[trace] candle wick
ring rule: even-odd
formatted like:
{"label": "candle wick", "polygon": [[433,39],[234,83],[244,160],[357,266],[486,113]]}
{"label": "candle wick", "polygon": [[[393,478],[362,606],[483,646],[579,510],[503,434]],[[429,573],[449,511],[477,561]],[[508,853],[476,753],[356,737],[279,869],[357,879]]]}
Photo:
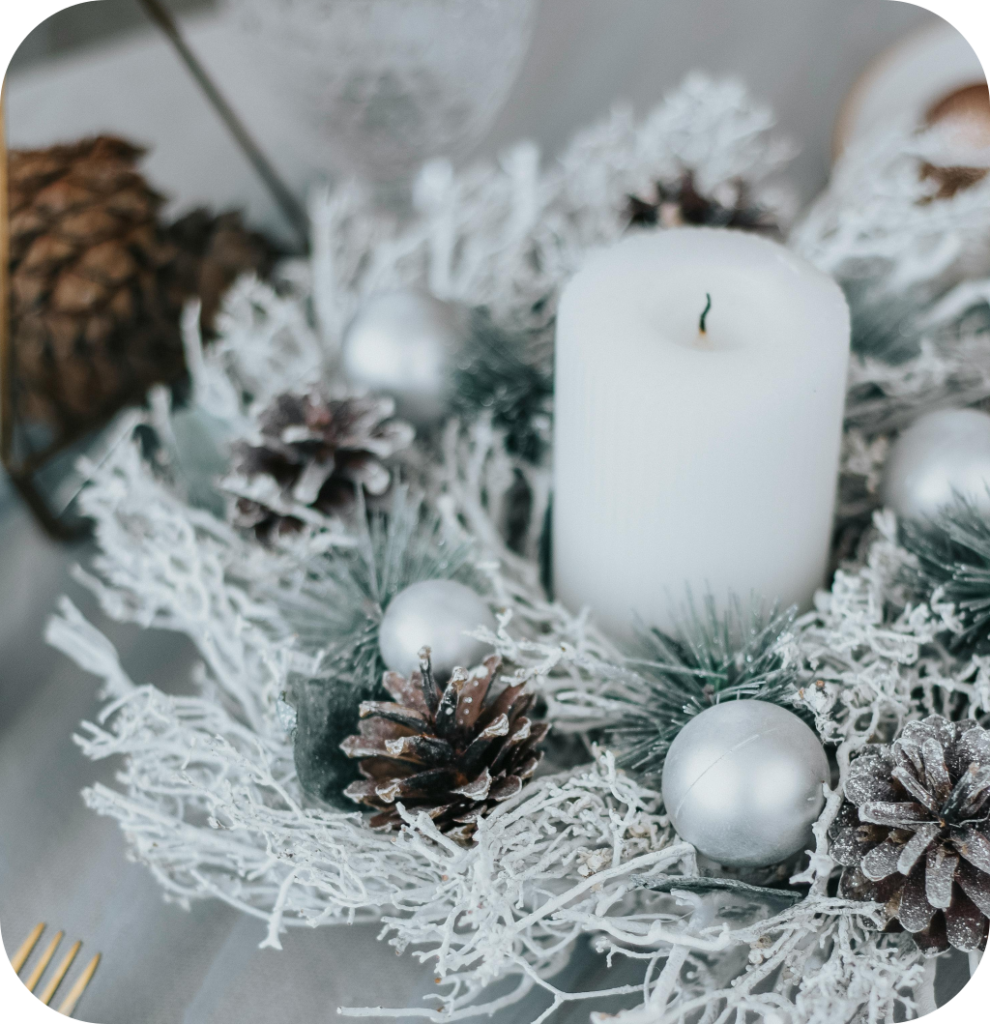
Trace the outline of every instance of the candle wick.
{"label": "candle wick", "polygon": [[712,302],[710,293],[706,293],[706,305],[701,315],[699,323],[699,330],[702,335],[706,334],[706,320],[712,306]]}

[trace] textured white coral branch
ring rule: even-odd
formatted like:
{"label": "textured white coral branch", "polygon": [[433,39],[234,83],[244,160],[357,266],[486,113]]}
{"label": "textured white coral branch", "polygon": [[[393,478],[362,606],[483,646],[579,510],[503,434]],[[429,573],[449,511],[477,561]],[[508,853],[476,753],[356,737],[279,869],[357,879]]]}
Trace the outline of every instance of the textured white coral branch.
{"label": "textured white coral branch", "polygon": [[[303,795],[276,706],[292,672],[312,670],[277,599],[278,586],[310,559],[355,540],[319,517],[282,549],[265,551],[180,498],[163,465],[147,465],[134,444],[123,443],[96,469],[82,505],[95,522],[101,554],[81,577],[111,618],[190,636],[200,655],[197,697],[175,697],[128,679],[109,641],[65,601],[49,627],[49,640],[103,681],[108,703],[97,722],[81,724],[76,740],[88,757],[122,757],[119,788],[96,786],[85,794],[92,808],[119,820],[133,856],[148,866],[171,899],[217,898],[264,923],[264,945],[277,947],[284,928],[377,918],[388,943],[431,964],[439,980],[433,1006],[349,1009],[348,1015],[453,1021],[506,1008],[539,989],[550,999],[538,1022],[571,1002],[639,993],[640,1006],[616,1017],[625,1024],[875,1023],[912,1015],[923,979],[920,955],[907,937],[880,935],[876,907],[829,898],[829,835],[852,754],[881,729],[893,730],[951,692],[990,712],[990,661],[976,657],[955,674],[925,652],[953,609],[910,605],[897,584],[904,559],[889,517],[881,517],[867,559],[838,573],[832,591],[795,628],[788,654],[801,670],[803,700],[838,753],[839,787],[829,791],[807,868],[792,881],[809,886],[809,897],[785,912],[756,900],[741,917],[723,917],[718,895],[650,888],[662,876],[696,876],[695,851],[672,833],[657,793],[619,770],[607,751],[586,765],[541,777],[482,821],[469,848],[438,832],[426,815],[404,812],[405,828],[396,835],[371,832],[362,814],[319,807]],[[741,178],[757,199],[787,215],[772,181],[791,150],[772,135],[773,118],[737,85],[694,76],[641,122],[620,107],[545,167],[533,146],[520,146],[494,164],[456,173],[443,162],[425,167],[415,189],[416,217],[401,225],[372,209],[369,195],[355,182],[312,197],[313,261],[285,268],[279,288],[246,278],[230,294],[219,323],[221,340],[203,355],[193,308],[184,321],[195,400],[245,427],[277,392],[322,381],[340,388],[332,369],[345,326],[370,292],[399,285],[424,284],[441,296],[488,307],[507,326],[546,326],[561,285],[593,248],[620,237],[628,194],[648,194],[657,179],[693,170],[702,189],[714,194]],[[542,695],[558,730],[584,732],[603,721],[602,693],[620,671],[619,655],[590,618],[545,600],[534,555],[549,497],[550,471],[512,457],[488,419],[450,424],[430,465],[410,467],[451,532],[473,537],[499,613],[499,629],[485,637]],[[983,254],[969,232],[984,232],[983,190],[943,209],[917,203],[916,151],[904,155],[903,140],[883,157],[883,181],[865,189],[866,164],[851,164],[797,232],[793,244],[831,271],[859,260],[879,265],[894,283],[937,273],[948,287]],[[899,370],[867,362],[857,366],[846,465],[875,486],[888,428],[937,397],[990,394],[990,350],[977,331],[954,354],[932,344]],[[558,969],[583,935],[611,962],[620,957],[637,969],[639,980],[594,991],[567,991],[554,984]],[[522,473],[534,503],[522,554],[508,550],[502,536],[507,490]],[[950,293],[928,316],[948,318],[986,293],[974,288]],[[151,414],[160,424],[169,414],[160,397]],[[510,992],[490,987],[514,977]]]}

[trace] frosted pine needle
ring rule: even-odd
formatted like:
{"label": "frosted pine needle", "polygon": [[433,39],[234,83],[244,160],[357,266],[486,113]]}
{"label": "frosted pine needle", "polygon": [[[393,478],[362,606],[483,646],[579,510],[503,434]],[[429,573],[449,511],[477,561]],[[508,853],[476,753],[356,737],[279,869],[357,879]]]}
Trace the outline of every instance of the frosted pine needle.
{"label": "frosted pine needle", "polygon": [[990,640],[990,516],[965,497],[960,496],[932,521],[922,523],[906,521],[900,525],[903,544],[915,557],[917,564],[906,567],[905,575],[919,597],[941,605],[952,605],[955,614],[953,646],[986,646]]}
{"label": "frosted pine needle", "polygon": [[416,582],[438,579],[455,579],[483,590],[486,583],[474,567],[478,547],[469,539],[454,537],[437,512],[426,508],[422,500],[411,497],[405,488],[398,488],[388,512],[367,515],[361,505],[351,523],[351,547],[340,546],[314,557],[305,555],[265,590],[294,628],[300,648],[320,658],[322,675],[344,678],[370,691],[378,686],[386,667],[378,649],[378,631],[384,611],[394,596]]}
{"label": "frosted pine needle", "polygon": [[628,660],[629,676],[621,681],[616,703],[622,719],[607,731],[608,742],[619,753],[618,763],[651,776],[658,775],[670,744],[687,722],[706,708],[728,700],[755,699],[788,705],[796,690],[796,673],[787,651],[796,610],[779,611],[776,606],[765,608],[753,598],[746,606],[734,597],[723,614],[718,611],[713,597],[707,595],[700,609],[689,599],[686,613],[673,637],[652,629],[641,633],[642,656]]}

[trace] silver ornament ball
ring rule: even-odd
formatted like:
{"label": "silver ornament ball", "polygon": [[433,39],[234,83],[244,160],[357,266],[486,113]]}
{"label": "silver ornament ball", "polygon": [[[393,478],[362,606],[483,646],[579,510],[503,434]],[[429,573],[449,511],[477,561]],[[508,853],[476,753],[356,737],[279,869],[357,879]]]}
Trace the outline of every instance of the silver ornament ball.
{"label": "silver ornament ball", "polygon": [[371,391],[388,393],[395,399],[399,416],[418,426],[427,426],[441,420],[446,414],[452,373],[468,339],[469,331],[468,314],[465,308],[438,299],[422,290],[405,289],[377,294],[368,299],[346,331],[342,354],[343,371],[352,384]]}
{"label": "silver ornament ball", "polygon": [[777,705],[757,700],[732,700],[712,706],[691,719],[672,742],[663,767],[662,792],[668,814],[679,835],[716,863],[733,867],[763,867],[778,863],[813,845],[811,828],[824,807],[823,785],[829,780],[829,765],[823,746],[814,731],[793,713]]}
{"label": "silver ornament ball", "polygon": [[965,496],[985,512],[990,512],[990,415],[973,409],[938,410],[924,415],[904,431],[893,445],[884,469],[882,492],[883,502],[902,518],[919,520],[932,518],[959,494]]}
{"label": "silver ornament ball", "polygon": [[380,652],[387,667],[407,677],[419,667],[419,650],[425,646],[430,646],[434,673],[440,682],[448,679],[455,667],[471,668],[481,662],[491,651],[491,646],[465,634],[483,626],[494,631],[496,621],[486,602],[470,587],[453,580],[428,580],[411,585],[396,595],[387,606],[380,626],[379,637]]}

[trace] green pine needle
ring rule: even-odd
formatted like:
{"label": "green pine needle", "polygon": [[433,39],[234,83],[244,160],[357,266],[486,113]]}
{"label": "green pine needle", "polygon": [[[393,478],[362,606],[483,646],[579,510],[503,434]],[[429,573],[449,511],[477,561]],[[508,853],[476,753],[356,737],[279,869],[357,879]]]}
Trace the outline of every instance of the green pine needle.
{"label": "green pine needle", "polygon": [[846,277],[840,281],[850,307],[852,323],[852,352],[896,366],[919,355],[925,337],[940,347],[953,344],[959,337],[990,331],[990,310],[984,302],[977,302],[950,322],[942,323],[936,328],[923,325],[946,291],[928,287],[892,291],[882,282],[868,277]]}
{"label": "green pine needle", "polygon": [[308,561],[280,583],[275,595],[286,618],[294,625],[301,650],[322,657],[317,675],[294,675],[285,698],[295,708],[294,757],[299,782],[308,794],[338,808],[353,809],[354,805],[342,792],[357,776],[357,764],[340,750],[341,741],[357,730],[360,701],[385,696],[381,683],[386,668],[379,650],[379,629],[386,607],[398,593],[414,583],[436,579],[456,579],[483,592],[484,581],[475,570],[473,544],[451,539],[440,517],[399,489],[387,514],[377,513],[369,517],[361,506],[355,518],[355,546],[336,549]]}
{"label": "green pine needle", "polygon": [[926,304],[920,296],[891,295],[873,281],[851,278],[841,281],[851,311],[852,325],[852,351],[859,355],[896,365],[916,356],[920,350],[921,335],[917,325]]}
{"label": "green pine needle", "polygon": [[484,411],[491,413],[494,424],[506,431],[506,447],[509,452],[533,463],[539,463],[550,448],[553,382],[551,365],[552,349],[545,332],[532,331],[513,333],[495,325],[485,310],[479,309],[473,313],[471,343],[455,372],[452,391],[454,408],[464,416]]}
{"label": "green pine needle", "polygon": [[628,659],[630,676],[623,681],[618,703],[624,705],[621,720],[607,730],[606,743],[617,752],[619,765],[649,776],[659,776],[670,744],[692,717],[715,704],[730,700],[755,699],[780,704],[794,710],[789,701],[795,690],[796,671],[785,656],[784,647],[796,614],[793,608],[780,612],[776,604],[767,609],[754,600],[745,608],[733,597],[726,612],[720,615],[710,594],[699,610],[689,596],[687,612],[672,638],[653,628],[640,634],[644,657]]}
{"label": "green pine needle", "polygon": [[984,646],[990,639],[990,518],[971,501],[957,494],[955,500],[932,520],[925,522],[902,521],[900,530],[901,542],[917,558],[917,566],[905,570],[906,581],[915,595],[927,601],[937,595],[939,601],[952,604],[964,630],[953,639],[951,647]]}
{"label": "green pine needle", "polygon": [[483,592],[486,584],[474,568],[474,546],[470,541],[453,540],[439,516],[399,488],[388,513],[364,514],[362,509],[356,517],[355,545],[351,548],[337,548],[306,563],[294,578],[283,580],[275,597],[295,629],[302,650],[323,655],[321,675],[347,681],[368,692],[377,688],[386,668],[379,652],[379,627],[386,608],[395,595],[416,582],[438,579],[456,579]]}

